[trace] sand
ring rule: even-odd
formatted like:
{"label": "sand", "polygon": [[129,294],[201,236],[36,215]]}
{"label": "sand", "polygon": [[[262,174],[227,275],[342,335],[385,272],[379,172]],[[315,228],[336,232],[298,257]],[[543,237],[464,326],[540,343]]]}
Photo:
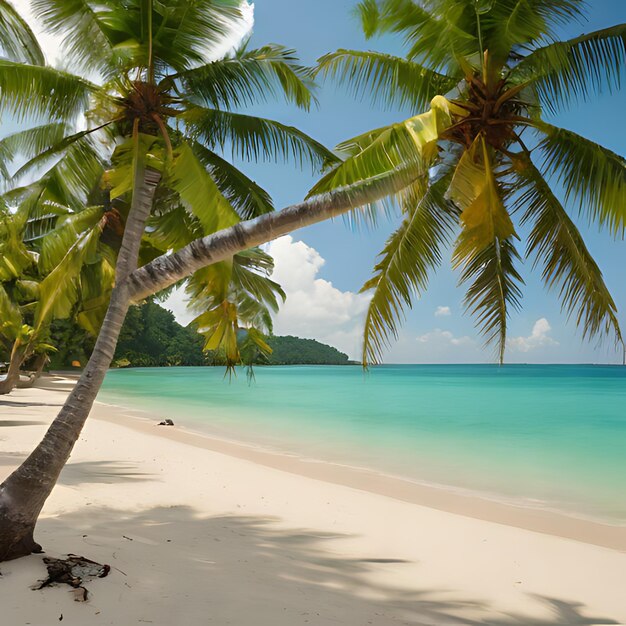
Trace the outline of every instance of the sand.
{"label": "sand", "polygon": [[[32,591],[29,586],[46,576],[41,554],[0,565],[0,622],[1,626],[69,624],[235,625],[239,626],[451,624],[552,625],[626,623],[626,529],[588,523],[423,488],[402,489],[392,481],[322,463],[312,463],[214,439],[181,428],[156,426],[156,418],[142,418],[127,409],[97,404],[41,519],[36,537],[51,557],[75,553],[112,566],[110,576],[89,583],[90,599],[85,603],[75,603],[67,585]],[[44,389],[19,390],[0,399],[0,480],[34,447],[62,402],[67,385],[48,379]]]}

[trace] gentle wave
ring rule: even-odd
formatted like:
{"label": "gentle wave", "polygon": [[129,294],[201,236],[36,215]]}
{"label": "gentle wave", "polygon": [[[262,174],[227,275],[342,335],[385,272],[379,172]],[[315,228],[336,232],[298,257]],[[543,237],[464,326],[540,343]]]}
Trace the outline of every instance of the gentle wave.
{"label": "gentle wave", "polygon": [[359,367],[301,366],[255,368],[256,381],[249,385],[243,373],[229,381],[221,368],[155,368],[110,371],[99,399],[149,411],[214,435],[304,457],[370,469],[421,483],[480,493],[511,503],[560,511],[619,524],[626,522],[626,368],[613,366],[466,365],[434,366],[378,366],[365,375]]}

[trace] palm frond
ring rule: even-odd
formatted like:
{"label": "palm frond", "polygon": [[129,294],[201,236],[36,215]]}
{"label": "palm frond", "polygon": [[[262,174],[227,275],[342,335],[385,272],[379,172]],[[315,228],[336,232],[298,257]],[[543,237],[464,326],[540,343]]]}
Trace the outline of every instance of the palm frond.
{"label": "palm frond", "polygon": [[22,237],[26,222],[25,218],[21,215],[17,215],[2,211],[0,214],[0,282],[11,281],[18,279],[22,276],[24,271],[33,265],[33,259],[24,245]]}
{"label": "palm frond", "polygon": [[101,261],[83,266],[78,281],[79,296],[78,301],[79,308],[76,318],[77,323],[84,329],[93,336],[97,336],[105,316],[109,303],[111,293],[115,280],[115,267],[103,257]]}
{"label": "palm frond", "polygon": [[146,224],[146,233],[143,238],[152,246],[163,252],[171,250],[176,251],[203,234],[194,217],[180,204],[169,210],[159,212],[150,216]]}
{"label": "palm frond", "polygon": [[458,60],[462,57],[470,57],[479,53],[480,49],[476,32],[476,19],[474,11],[474,3],[460,2],[456,3],[444,2],[430,3],[426,5],[410,0],[379,0],[375,3],[369,0],[360,3],[357,8],[366,36],[387,33],[397,33],[402,35],[408,48],[407,59],[416,60],[435,71],[444,70],[447,75],[461,77],[462,73]]}
{"label": "palm frond", "polygon": [[278,307],[278,298],[285,300],[285,295],[280,286],[269,278],[273,268],[273,259],[258,247],[233,255],[232,260],[220,262],[197,271],[187,282],[186,293],[190,310],[201,313],[191,322],[206,337],[205,350],[220,350],[224,355],[229,368],[241,362],[241,334],[253,329],[271,333],[272,325],[271,310],[276,311]]}
{"label": "palm frond", "polygon": [[[340,148],[351,154],[348,158],[325,175],[309,192],[309,197],[353,185],[360,185],[390,173],[410,170],[419,174],[410,179],[410,184],[418,177],[427,177],[429,168],[438,155],[438,141],[443,131],[451,125],[452,121],[450,105],[444,98],[439,96],[432,100],[430,111],[393,125],[365,134],[341,144]],[[377,207],[372,206],[370,212],[374,215]]]}
{"label": "palm frond", "polygon": [[0,99],[0,111],[10,112],[19,121],[30,118],[44,117],[52,121],[70,120],[84,110],[88,102],[89,94],[98,91],[97,87],[86,81],[71,74],[48,67],[28,65],[0,59],[0,91],[3,95]]}
{"label": "palm frond", "polygon": [[44,65],[45,59],[38,42],[30,27],[8,0],[0,0],[0,48],[7,57],[14,61],[37,65]]}
{"label": "palm frond", "polygon": [[[24,177],[42,170],[47,162],[61,158],[69,148],[73,148],[75,152],[87,153],[98,156],[100,161],[104,163],[104,158],[100,156],[99,146],[96,137],[92,134],[98,131],[90,129],[67,135],[65,132],[66,126],[60,123],[60,127],[56,132],[53,125],[49,125],[49,130],[39,127],[33,135],[29,137],[28,132],[22,137],[14,138],[22,141],[22,149],[30,148],[29,160],[20,167],[14,174],[14,179],[18,180]],[[31,146],[27,145],[30,138]]]}
{"label": "palm frond", "polygon": [[[496,345],[499,363],[503,363],[506,344],[508,317],[510,308],[519,309],[522,292],[519,286],[524,281],[515,267],[515,262],[521,259],[511,239],[498,239],[490,245],[476,252],[470,257],[463,260],[460,281],[463,283],[471,281],[465,300],[466,309],[476,317],[476,322],[485,339],[485,345]],[[460,258],[457,264],[461,264]]]}
{"label": "palm frond", "polygon": [[213,0],[170,0],[162,5],[153,4],[153,53],[156,60],[180,72],[205,64],[207,58],[214,54],[215,46],[220,44],[224,38],[230,37],[233,29],[239,26],[243,18],[240,0],[221,0],[217,3]]}
{"label": "palm frond", "polygon": [[380,12],[377,0],[362,0],[356,4],[354,12],[361,24],[362,29],[367,39],[368,39],[374,36],[380,28]]}
{"label": "palm frond", "polygon": [[234,364],[238,362],[237,330],[238,330],[236,305],[228,299],[229,287],[232,275],[232,260],[216,263],[197,271],[187,280],[185,291],[188,301],[188,308],[192,311],[201,312],[191,323],[206,339],[204,350],[216,350],[220,348],[224,351],[228,362]]}
{"label": "palm frond", "polygon": [[62,36],[64,54],[66,58],[88,71],[104,69],[110,60],[112,49],[112,45],[107,33],[107,23],[111,25],[111,8],[106,6],[106,2],[99,3],[94,7],[94,3],[87,0],[32,0],[31,4],[34,13],[39,19],[48,32]]}
{"label": "palm frond", "polygon": [[576,201],[580,212],[587,214],[590,219],[608,227],[616,235],[623,233],[626,226],[626,159],[602,146],[571,131],[556,127],[539,121],[536,126],[545,136],[538,146],[544,157],[542,169],[557,180],[565,189],[566,201],[572,200]]}
{"label": "palm frond", "polygon": [[[107,185],[110,189],[110,197],[115,198],[120,198],[129,193],[134,192],[137,172],[145,167],[150,167],[161,172],[163,168],[164,157],[163,156],[164,150],[159,138],[153,135],[140,132],[117,146],[112,156],[111,160],[113,167],[106,174]],[[139,166],[142,161],[144,166]]]}
{"label": "palm frond", "polygon": [[533,226],[528,241],[527,256],[534,256],[534,265],[542,264],[542,279],[548,288],[557,290],[564,310],[570,318],[574,318],[577,325],[582,328],[583,338],[596,338],[613,332],[617,342],[624,344],[617,314],[617,307],[604,281],[601,271],[588,250],[580,233],[562,205],[540,172],[529,158],[518,172],[521,185],[518,201],[525,210],[521,223]]}
{"label": "palm frond", "polygon": [[341,83],[350,85],[355,96],[370,98],[376,104],[381,103],[389,107],[408,107],[413,111],[420,111],[427,107],[434,96],[447,94],[456,84],[458,79],[428,69],[413,61],[392,55],[369,51],[359,51],[341,49],[320,58],[315,73],[327,76],[332,76]]}
{"label": "palm frond", "polygon": [[190,101],[219,109],[245,107],[282,94],[287,101],[305,109],[309,108],[313,100],[311,92],[313,85],[309,70],[299,64],[294,51],[274,44],[254,50],[244,51],[237,55],[168,77],[167,82],[178,81],[183,85],[183,93],[189,94]]}
{"label": "palm frond", "polygon": [[[71,210],[63,206],[49,202],[45,207],[50,209],[48,213],[31,216],[30,206],[26,211],[29,215],[23,235],[23,242],[30,248],[37,249],[39,240],[41,239],[55,228],[61,216],[70,214]],[[19,210],[23,210],[21,206]]]}
{"label": "palm frond", "polygon": [[167,183],[169,187],[178,193],[182,202],[189,211],[199,219],[205,235],[233,225],[239,221],[238,215],[222,193],[213,179],[196,156],[190,146],[186,143],[181,143],[176,149],[168,171]]}
{"label": "palm frond", "polygon": [[462,229],[456,241],[453,258],[453,267],[461,269],[460,282],[471,282],[465,300],[467,310],[476,317],[476,322],[488,345],[496,344],[500,363],[503,363],[509,307],[518,308],[521,292],[518,283],[524,283],[515,267],[515,261],[520,258],[511,239],[515,236],[514,228],[501,196],[503,187],[497,182],[493,160],[483,136],[479,136],[471,148],[464,153],[459,161],[450,185],[448,196],[462,211],[460,216]]}
{"label": "palm frond", "polygon": [[544,15],[536,11],[531,0],[501,0],[493,5],[493,9],[482,16],[481,20],[483,45],[495,59],[502,63],[506,62],[514,46],[522,44],[529,44],[540,39],[545,33],[547,26]]}
{"label": "palm frond", "polygon": [[99,206],[85,208],[78,212],[59,217],[56,226],[43,237],[41,241],[38,265],[41,273],[45,275],[51,272],[59,264],[81,235],[97,227],[101,233],[100,221],[103,215],[103,208]]}
{"label": "palm frond", "polygon": [[67,124],[60,122],[52,122],[16,132],[9,135],[0,140],[0,157],[5,167],[17,156],[26,156],[27,158],[34,154],[38,154],[46,150],[52,145],[56,144],[64,138],[67,132]]}
{"label": "palm frond", "polygon": [[361,293],[374,289],[365,321],[362,359],[364,365],[378,362],[391,337],[397,337],[397,329],[405,307],[411,307],[414,297],[419,297],[427,287],[430,271],[440,264],[442,250],[448,245],[455,226],[458,222],[458,210],[444,198],[451,177],[446,176],[426,186],[421,183],[412,186],[405,198],[405,209],[407,214],[400,227],[388,240],[382,253],[380,262],[375,266],[375,275],[362,286]]}
{"label": "palm frond", "polygon": [[5,337],[12,341],[16,337],[17,333],[23,322],[23,320],[19,305],[11,299],[0,281],[0,337]]}
{"label": "palm frond", "polygon": [[39,299],[35,313],[34,329],[39,329],[52,318],[63,319],[70,315],[78,298],[79,292],[78,278],[83,267],[86,263],[95,261],[97,252],[101,229],[97,227],[85,231],[77,237],[61,259],[52,270],[41,282],[39,288]]}
{"label": "palm frond", "polygon": [[456,166],[447,195],[462,211],[460,218],[463,226],[463,230],[457,242],[456,256],[461,259],[471,256],[476,251],[491,245],[494,241],[507,239],[515,234],[514,226],[501,198],[501,187],[497,180],[492,156],[483,136],[479,136],[468,150],[464,151]]}
{"label": "palm frond", "polygon": [[[238,254],[233,257],[232,276],[232,282],[233,288],[246,294],[252,300],[262,303],[264,307],[278,313],[279,306],[278,299],[284,302],[286,298],[286,294],[279,284],[269,278],[274,268],[273,258],[259,248],[254,248]],[[240,319],[257,327],[261,327],[260,323],[245,313],[240,304],[238,308]]]}
{"label": "palm frond", "polygon": [[585,101],[606,87],[610,90],[620,87],[626,67],[626,24],[620,24],[577,37],[567,41],[558,41],[534,50],[515,67],[514,72],[520,79],[532,82],[542,106],[552,113],[558,112],[561,108],[579,100]]}
{"label": "palm frond", "polygon": [[84,205],[90,192],[96,187],[102,176],[104,169],[103,158],[98,147],[92,143],[89,137],[83,137],[67,147],[58,161],[46,171],[34,182],[8,191],[4,195],[7,202],[18,205],[20,210],[29,218],[40,217],[56,211],[57,207],[77,206]]}
{"label": "palm frond", "polygon": [[556,37],[558,28],[573,20],[582,18],[586,4],[584,0],[498,0],[498,2],[493,2],[487,11],[481,15],[481,34],[484,48],[501,63],[506,62],[511,52],[516,53],[524,47],[538,43],[547,39],[552,40]]}
{"label": "palm frond", "polygon": [[324,146],[293,126],[288,126],[277,121],[239,113],[199,107],[193,107],[181,117],[189,130],[190,135],[212,150],[216,148],[226,149],[230,147],[235,155],[243,159],[256,161],[261,160],[287,160],[292,158],[302,167],[306,161],[316,169],[327,163],[336,163],[338,160],[333,153]]}
{"label": "palm frond", "polygon": [[195,142],[193,146],[194,153],[209,173],[222,193],[237,212],[242,220],[250,219],[275,210],[270,195],[254,181],[249,178],[235,166],[214,152]]}
{"label": "palm frond", "polygon": [[[438,22],[437,18],[433,11],[426,8],[411,0],[361,0],[356,6],[356,13],[360,20],[365,35],[369,38],[377,34],[391,33],[403,33],[409,42],[415,37],[415,31],[421,28],[426,24],[434,24]],[[437,24],[442,28],[442,24]]]}

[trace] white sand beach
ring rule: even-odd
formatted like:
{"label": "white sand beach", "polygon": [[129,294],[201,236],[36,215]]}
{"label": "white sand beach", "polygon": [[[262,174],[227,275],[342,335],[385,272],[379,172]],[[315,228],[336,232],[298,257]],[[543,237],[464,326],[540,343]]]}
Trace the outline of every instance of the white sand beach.
{"label": "white sand beach", "polygon": [[[426,490],[404,494],[382,479],[373,485],[369,476],[337,471],[332,465],[308,463],[209,438],[178,427],[156,427],[156,419],[141,418],[121,408],[97,404],[39,524],[37,538],[51,557],[74,553],[112,566],[110,576],[89,583],[90,599],[85,603],[75,603],[67,585],[33,591],[29,588],[46,574],[41,555],[0,564],[0,622],[3,626],[69,624],[235,625],[240,626],[445,624],[557,625],[626,623],[626,528],[610,527],[461,498]],[[43,389],[19,390],[0,399],[0,480],[31,451],[62,402],[67,385],[47,378]]]}

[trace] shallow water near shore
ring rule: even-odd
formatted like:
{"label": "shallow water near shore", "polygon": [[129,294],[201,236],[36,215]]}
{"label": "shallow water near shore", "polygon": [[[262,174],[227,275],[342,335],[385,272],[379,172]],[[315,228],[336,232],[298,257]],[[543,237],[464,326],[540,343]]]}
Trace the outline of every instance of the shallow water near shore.
{"label": "shallow water near shore", "polygon": [[377,367],[366,373],[352,366],[255,367],[255,379],[250,385],[243,370],[229,380],[222,368],[146,368],[109,371],[98,400],[146,410],[172,419],[178,424],[219,436],[313,459],[368,468],[410,480],[476,492],[502,501],[560,511],[625,526],[626,520],[626,368],[615,366],[565,365],[402,365]]}

